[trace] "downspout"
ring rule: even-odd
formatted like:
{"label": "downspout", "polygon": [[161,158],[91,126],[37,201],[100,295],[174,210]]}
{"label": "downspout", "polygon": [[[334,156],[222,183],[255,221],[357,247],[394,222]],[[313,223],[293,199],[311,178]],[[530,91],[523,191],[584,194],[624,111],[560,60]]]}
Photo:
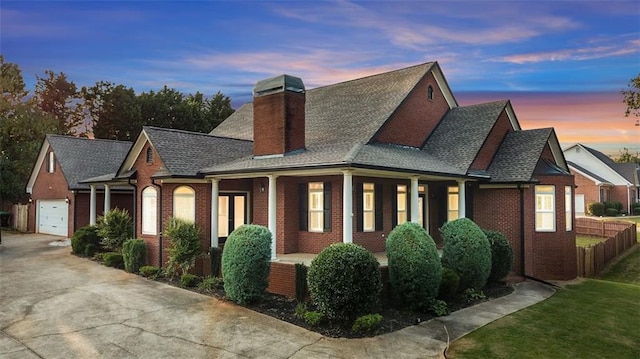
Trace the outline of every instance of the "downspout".
{"label": "downspout", "polygon": [[162,186],[157,185],[153,177],[151,183],[158,188],[159,188],[158,195],[160,205],[157,206],[158,220],[158,229],[157,234],[158,232],[159,250],[159,268],[162,268],[163,260],[162,261],[163,256],[162,255],[163,251],[162,228],[163,228],[162,223]]}
{"label": "downspout", "polygon": [[128,185],[129,185],[133,187],[133,204],[132,208],[133,226],[133,230],[134,236],[138,237],[137,236],[137,185],[132,183],[130,178],[127,179]]}

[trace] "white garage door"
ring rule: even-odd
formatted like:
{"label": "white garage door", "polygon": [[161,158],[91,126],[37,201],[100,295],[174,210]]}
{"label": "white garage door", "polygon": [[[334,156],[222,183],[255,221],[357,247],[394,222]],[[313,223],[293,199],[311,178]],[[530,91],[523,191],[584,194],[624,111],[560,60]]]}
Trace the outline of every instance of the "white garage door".
{"label": "white garage door", "polygon": [[585,215],[585,205],[584,194],[575,194],[575,209],[576,215],[582,216]]}
{"label": "white garage door", "polygon": [[68,232],[68,205],[63,198],[63,200],[40,200],[38,206],[38,232],[40,233],[64,236],[66,237]]}

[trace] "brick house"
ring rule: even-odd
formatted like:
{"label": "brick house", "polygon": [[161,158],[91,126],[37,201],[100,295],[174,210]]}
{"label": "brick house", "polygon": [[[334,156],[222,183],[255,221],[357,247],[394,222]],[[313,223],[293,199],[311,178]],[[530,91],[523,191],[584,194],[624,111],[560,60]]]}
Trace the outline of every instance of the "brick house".
{"label": "brick house", "polygon": [[627,213],[631,213],[631,205],[636,202],[640,202],[640,165],[636,163],[616,163],[608,156],[603,153],[582,144],[576,144],[567,148],[563,151],[571,172],[575,177],[576,184],[575,205],[577,215],[585,215],[588,211],[589,205],[596,202],[614,201],[622,203],[623,210]]}
{"label": "brick house", "polygon": [[[43,142],[37,159],[26,187],[26,191],[30,196],[29,202],[28,231],[70,237],[78,228],[90,224],[95,224],[95,218],[110,208],[122,208],[133,211],[133,192],[131,187],[102,187],[99,192],[95,187],[81,183],[82,179],[106,174],[112,178],[131,146],[130,142],[91,139],[57,135],[47,135]],[[93,196],[95,205],[89,206]],[[107,194],[105,203],[105,190]]]}
{"label": "brick house", "polygon": [[[553,128],[522,131],[509,100],[462,107],[458,105],[436,61],[407,68],[314,89],[306,90],[301,79],[285,75],[258,82],[254,89],[254,102],[243,105],[208,135],[145,127],[112,181],[136,181],[136,234],[147,242],[150,263],[161,264],[159,247],[168,245],[160,234],[165,223],[172,216],[195,220],[203,232],[203,248],[220,246],[233,229],[245,222],[266,225],[273,234],[270,291],[289,295],[293,294],[293,258],[316,254],[333,242],[357,243],[376,253],[385,251],[385,238],[395,225],[407,221],[419,223],[440,243],[439,227],[446,221],[467,216],[484,228],[502,231],[510,239],[515,253],[514,273],[545,279],[570,279],[576,277],[575,234],[572,224],[574,180],[568,169]],[[197,271],[207,274],[207,265],[200,262]]]}

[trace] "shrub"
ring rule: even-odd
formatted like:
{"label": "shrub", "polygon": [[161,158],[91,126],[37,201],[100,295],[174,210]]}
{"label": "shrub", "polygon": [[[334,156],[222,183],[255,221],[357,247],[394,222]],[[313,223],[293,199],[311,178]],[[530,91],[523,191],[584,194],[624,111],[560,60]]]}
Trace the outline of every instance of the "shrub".
{"label": "shrub", "polygon": [[295,263],[295,286],[296,284],[295,291],[296,299],[298,302],[302,302],[306,300],[308,292],[307,279],[307,273],[308,269],[307,266],[302,263]]}
{"label": "shrub", "polygon": [[486,296],[483,291],[478,289],[472,288],[468,288],[463,291],[462,296],[465,301],[470,303],[473,302],[486,299]]}
{"label": "shrub", "polygon": [[84,256],[88,257],[92,257],[99,249],[101,240],[97,233],[97,227],[89,225],[79,228],[74,234],[71,240],[71,245],[73,253]]}
{"label": "shrub", "polygon": [[379,325],[383,318],[381,314],[369,314],[358,317],[355,321],[352,326],[352,331],[359,332],[371,332],[375,330]]}
{"label": "shrub", "polygon": [[605,215],[610,217],[614,217],[618,215],[618,210],[614,208],[606,208],[605,211]]}
{"label": "shrub", "polygon": [[320,311],[330,319],[341,319],[349,322],[360,315],[374,312],[379,303],[379,297],[382,287],[381,276],[378,263],[373,254],[358,245],[350,243],[335,243],[326,248],[314,258],[308,271],[307,279],[312,299]]}
{"label": "shrub", "polygon": [[603,203],[598,202],[594,202],[589,204],[589,212],[594,216],[603,216],[604,214],[605,207]]}
{"label": "shrub", "polygon": [[165,230],[165,234],[170,238],[171,242],[168,248],[168,254],[167,271],[172,277],[180,268],[180,274],[188,273],[189,269],[194,266],[196,260],[202,253],[200,245],[200,234],[198,228],[194,223],[175,218],[171,218],[167,224]]}
{"label": "shrub", "polygon": [[300,319],[304,319],[304,316],[307,311],[306,305],[303,303],[298,303],[295,308],[294,310],[294,314],[296,318]]}
{"label": "shrub", "polygon": [[158,276],[162,270],[158,267],[154,266],[143,266],[139,268],[139,270],[140,274],[145,277],[153,277],[151,278]]}
{"label": "shrub", "polygon": [[97,221],[98,235],[103,238],[101,244],[112,251],[116,252],[120,252],[124,241],[133,237],[133,222],[127,210],[115,208],[109,211],[103,216],[98,217]]}
{"label": "shrub", "polygon": [[473,222],[466,218],[461,218],[444,224],[441,230],[443,241],[443,247],[442,266],[452,268],[460,277],[460,288],[464,289],[469,288],[480,288],[484,287],[490,274],[492,265],[491,252],[491,248],[486,236],[480,228]]}
{"label": "shrub", "polygon": [[445,302],[446,301],[434,299],[427,303],[427,310],[437,316],[445,316],[449,314],[450,312],[447,303]]}
{"label": "shrub", "polygon": [[502,233],[495,231],[487,230],[483,230],[490,244],[491,248],[492,267],[489,279],[493,281],[499,281],[506,277],[511,270],[513,263],[513,251],[510,243]]}
{"label": "shrub", "polygon": [[123,249],[122,253],[124,262],[124,267],[127,272],[137,273],[146,260],[146,246],[143,240],[135,239],[129,239],[123,243]]}
{"label": "shrub", "polygon": [[316,326],[317,325],[321,322],[323,318],[323,314],[319,312],[315,311],[308,311],[304,313],[304,319],[306,323],[312,326]]}
{"label": "shrub", "polygon": [[217,288],[222,285],[222,278],[211,276],[209,276],[205,278],[199,283],[198,284],[198,289],[202,291],[211,291],[216,288]]}
{"label": "shrub", "polygon": [[395,227],[390,233],[386,242],[386,250],[388,259],[389,279],[393,291],[405,305],[416,309],[421,303],[437,296],[442,275],[442,267],[435,243],[423,227],[415,223],[407,222]]}
{"label": "shrub", "polygon": [[124,262],[122,254],[115,252],[107,252],[103,254],[103,256],[104,264],[109,267],[112,267],[122,269],[124,268]]}
{"label": "shrub", "polygon": [[216,277],[220,277],[221,257],[222,253],[222,249],[219,247],[210,247],[209,253],[210,259],[210,266],[211,276]]}
{"label": "shrub", "polygon": [[453,298],[458,291],[460,278],[456,272],[449,268],[443,266],[442,271],[442,278],[440,284],[438,297],[442,299],[449,299]]}
{"label": "shrub", "polygon": [[180,278],[180,282],[183,287],[194,287],[199,284],[200,278],[200,277],[196,275],[188,273],[183,273]]}
{"label": "shrub", "polygon": [[640,215],[640,202],[639,202],[632,205],[632,214],[635,215]]}
{"label": "shrub", "polygon": [[222,270],[226,295],[231,300],[241,304],[249,303],[262,297],[268,285],[268,279],[270,267],[271,247],[271,233],[266,227],[257,225],[242,225],[231,233],[226,241],[222,256]]}

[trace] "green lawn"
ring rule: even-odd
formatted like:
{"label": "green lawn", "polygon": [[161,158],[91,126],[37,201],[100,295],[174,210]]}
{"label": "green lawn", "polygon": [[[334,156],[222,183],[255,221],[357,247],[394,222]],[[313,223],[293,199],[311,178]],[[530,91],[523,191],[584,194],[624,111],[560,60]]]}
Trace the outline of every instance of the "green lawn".
{"label": "green lawn", "polygon": [[613,221],[615,220],[618,221],[622,221],[633,222],[637,224],[640,224],[640,216],[621,216],[617,217],[605,217],[601,218],[604,220]]}
{"label": "green lawn", "polygon": [[591,236],[583,235],[576,235],[576,246],[579,247],[587,247],[603,241],[607,238]]}
{"label": "green lawn", "polygon": [[454,342],[447,352],[447,358],[640,358],[640,249],[636,248],[632,253],[621,260],[599,279],[588,279],[581,283],[560,289],[549,299],[496,321]]}

